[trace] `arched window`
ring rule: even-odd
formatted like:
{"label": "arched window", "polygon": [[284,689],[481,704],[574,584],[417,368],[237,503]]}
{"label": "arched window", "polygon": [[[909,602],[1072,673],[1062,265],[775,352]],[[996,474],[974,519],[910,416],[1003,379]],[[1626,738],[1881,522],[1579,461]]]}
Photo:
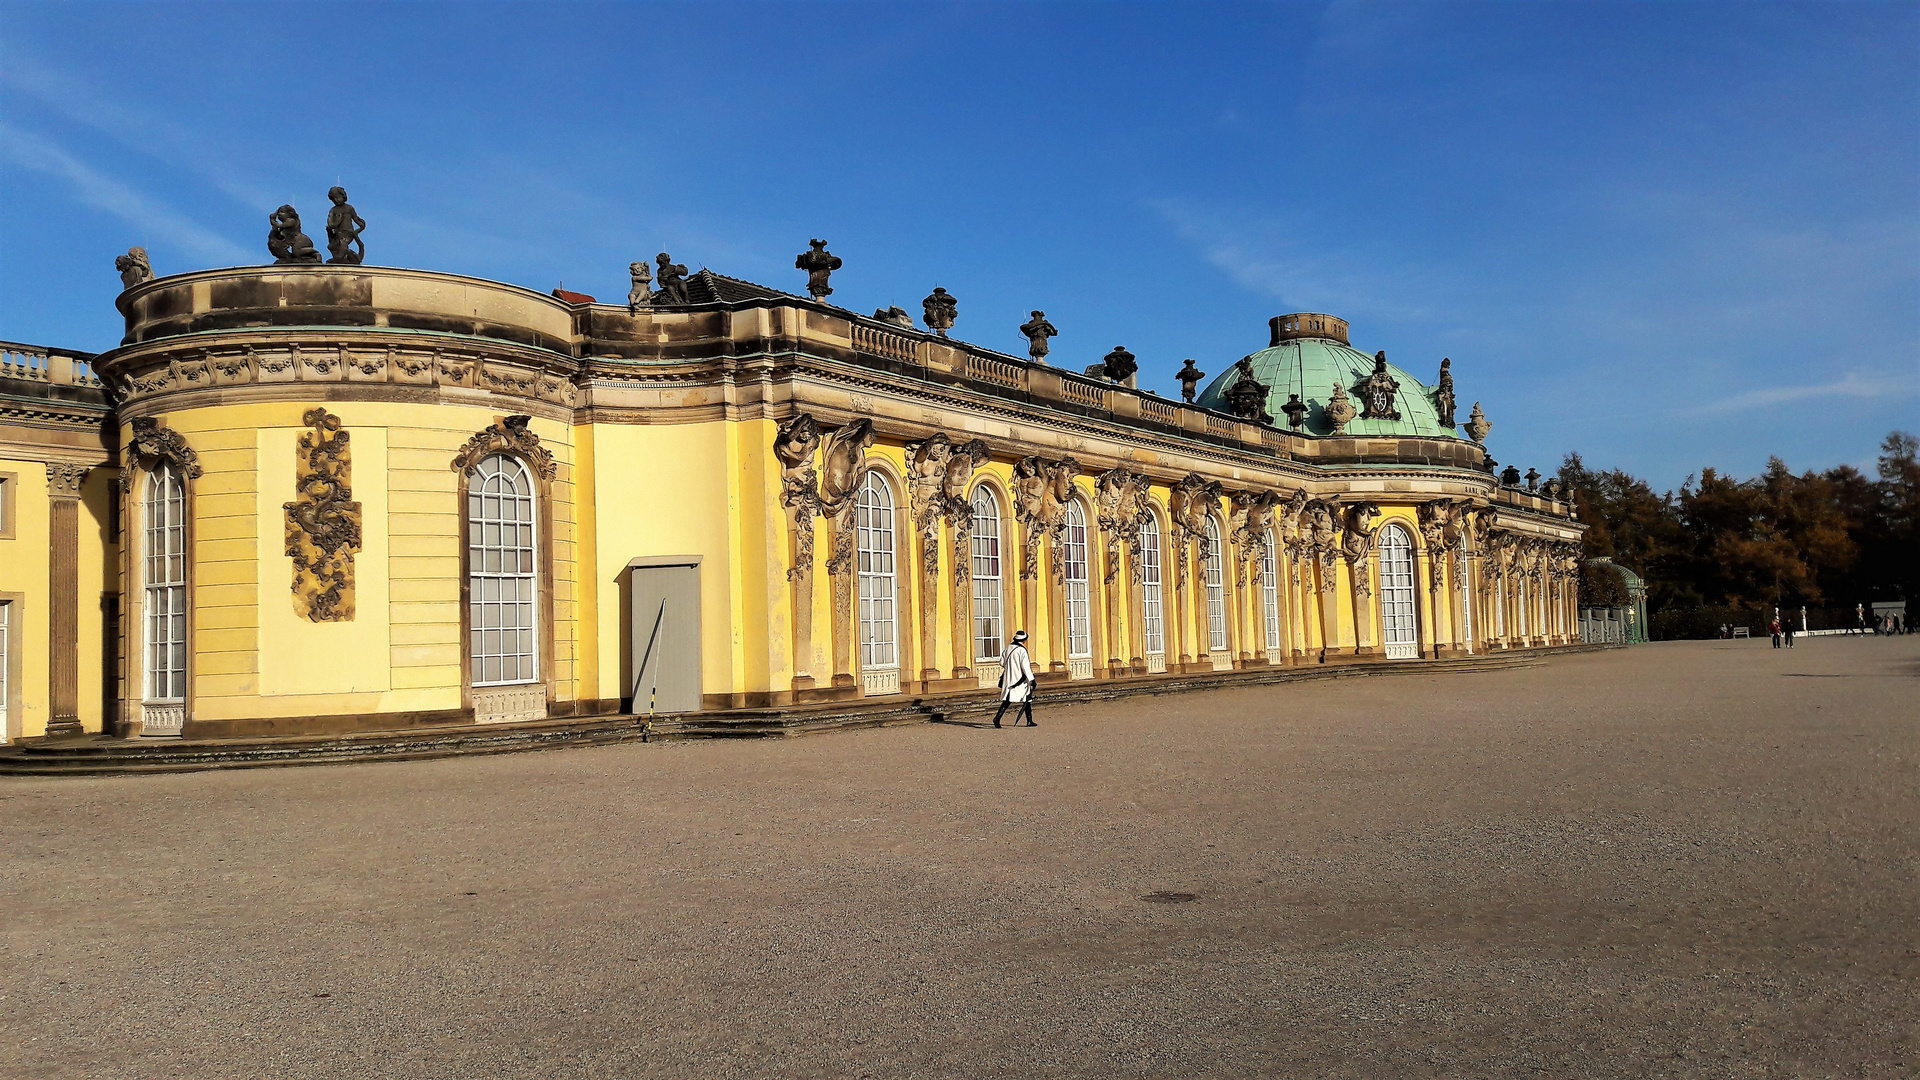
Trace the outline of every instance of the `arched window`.
{"label": "arched window", "polygon": [[[145,702],[167,705],[184,702],[187,686],[186,496],[183,478],[170,463],[160,463],[148,476],[144,504],[144,581],[146,666]],[[163,726],[179,732],[178,725],[147,723],[149,734]]]}
{"label": "arched window", "polygon": [[893,693],[899,691],[899,663],[896,646],[895,510],[893,493],[885,478],[876,471],[868,470],[860,490],[856,510],[856,538],[861,667],[867,693]]}
{"label": "arched window", "polygon": [[1063,553],[1063,572],[1066,608],[1068,659],[1090,658],[1091,654],[1088,566],[1088,541],[1085,515],[1076,501],[1068,503],[1065,517]]}
{"label": "arched window", "polygon": [[1004,639],[1000,521],[997,501],[991,490],[983,484],[975,488],[971,500],[973,518],[971,543],[973,615],[976,660],[997,661],[1001,653]]}
{"label": "arched window", "polygon": [[539,682],[537,602],[536,500],[533,480],[527,468],[515,457],[494,453],[477,464],[468,485],[469,644],[472,685],[479,687]]}
{"label": "arched window", "polygon": [[1165,671],[1164,626],[1162,612],[1162,577],[1161,532],[1156,516],[1150,511],[1145,513],[1140,529],[1140,573],[1142,589],[1142,627],[1143,645],[1149,671]]}
{"label": "arched window", "polygon": [[1228,649],[1224,595],[1224,569],[1219,526],[1216,520],[1209,516],[1206,522],[1204,537],[1204,558],[1203,569],[1207,606],[1209,649],[1216,652]]}
{"label": "arched window", "polygon": [[1269,530],[1260,549],[1259,566],[1260,582],[1265,634],[1265,646],[1268,654],[1276,654],[1281,648],[1280,620],[1278,596],[1278,586],[1275,569],[1275,539]]}
{"label": "arched window", "polygon": [[1413,659],[1419,656],[1415,586],[1415,573],[1410,534],[1397,524],[1389,524],[1380,530],[1378,542],[1380,573],[1379,599],[1381,624],[1386,656],[1390,659]]}

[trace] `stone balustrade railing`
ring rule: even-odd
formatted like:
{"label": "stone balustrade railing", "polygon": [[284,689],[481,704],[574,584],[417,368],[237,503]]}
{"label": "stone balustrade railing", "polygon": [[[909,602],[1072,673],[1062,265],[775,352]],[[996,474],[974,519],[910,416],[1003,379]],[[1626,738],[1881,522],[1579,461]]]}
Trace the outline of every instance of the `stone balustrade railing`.
{"label": "stone balustrade railing", "polygon": [[0,378],[57,385],[72,385],[98,388],[101,384],[93,369],[90,354],[57,353],[46,347],[13,342],[0,342]]}

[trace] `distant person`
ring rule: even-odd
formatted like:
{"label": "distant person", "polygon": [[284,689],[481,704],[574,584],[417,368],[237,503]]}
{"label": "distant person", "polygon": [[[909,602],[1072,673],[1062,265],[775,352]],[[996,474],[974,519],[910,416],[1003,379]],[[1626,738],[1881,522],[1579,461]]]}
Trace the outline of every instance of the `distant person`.
{"label": "distant person", "polygon": [[1028,635],[1025,630],[1015,632],[1001,659],[1002,671],[1000,683],[1003,693],[1002,701],[992,723],[995,728],[1001,728],[1003,717],[1010,704],[1020,705],[1015,717],[1016,726],[1023,715],[1027,726],[1037,726],[1032,716],[1032,702],[1035,680],[1033,665],[1025,645]]}
{"label": "distant person", "polygon": [[1786,647],[1790,649],[1794,647],[1796,629],[1790,618],[1785,624],[1784,630]]}
{"label": "distant person", "polygon": [[1783,627],[1780,619],[1776,617],[1768,624],[1773,648],[1778,649],[1782,647],[1783,641]]}

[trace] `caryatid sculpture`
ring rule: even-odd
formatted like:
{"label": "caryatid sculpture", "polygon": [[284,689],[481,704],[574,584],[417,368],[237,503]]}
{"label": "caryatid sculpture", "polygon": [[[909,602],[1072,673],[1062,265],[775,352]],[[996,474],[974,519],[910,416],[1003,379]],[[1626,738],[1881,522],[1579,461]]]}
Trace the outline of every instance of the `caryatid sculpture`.
{"label": "caryatid sculpture", "polygon": [[1019,327],[1019,332],[1028,338],[1029,346],[1029,356],[1035,363],[1043,363],[1050,350],[1050,339],[1058,335],[1058,331],[1045,317],[1044,310],[1030,310],[1031,319]]}
{"label": "caryatid sculpture", "polygon": [[637,313],[639,308],[650,303],[653,294],[651,286],[653,278],[647,263],[643,261],[630,262],[629,266],[631,285],[628,300],[631,313]]}
{"label": "caryatid sculpture", "polygon": [[829,274],[843,266],[843,260],[827,251],[825,239],[810,239],[810,249],[797,256],[795,266],[808,274],[808,292],[817,301],[834,292],[829,283]]}
{"label": "caryatid sculpture", "polygon": [[329,211],[326,228],[330,257],[327,261],[331,264],[354,265],[362,264],[364,257],[364,244],[360,237],[367,224],[347,200],[347,193],[343,187],[335,186],[329,189],[328,196],[333,205]]}
{"label": "caryatid sculpture", "polygon": [[1363,596],[1371,596],[1370,558],[1377,529],[1374,521],[1381,513],[1376,504],[1369,502],[1360,502],[1347,509],[1342,549],[1351,569],[1354,589]]}
{"label": "caryatid sculpture", "polygon": [[[941,492],[947,518],[954,524],[960,537],[970,537],[973,520],[973,512],[969,489],[973,473],[990,460],[990,452],[984,440],[976,439],[954,446],[947,461]],[[956,557],[954,568],[956,578],[963,574],[971,575],[970,563],[967,558]]]}
{"label": "caryatid sculpture", "polygon": [[944,337],[957,320],[957,300],[942,287],[935,287],[932,293],[923,300],[923,316],[926,326]]}
{"label": "caryatid sculpture", "polygon": [[[1140,524],[1146,511],[1141,501],[1146,489],[1146,479],[1133,473],[1124,466],[1117,466],[1099,475],[1095,483],[1099,526],[1107,535],[1109,553],[1116,551],[1124,543],[1134,554],[1134,573],[1137,579],[1139,572]],[[1117,561],[1109,554],[1104,579],[1111,584],[1117,573]]]}
{"label": "caryatid sculpture", "polygon": [[835,430],[826,438],[822,462],[820,513],[835,524],[834,547],[828,562],[829,572],[838,575],[851,569],[854,551],[853,511],[857,503],[857,493],[862,478],[864,453],[874,440],[873,426],[871,418],[860,418]]}
{"label": "caryatid sculpture", "polygon": [[134,246],[127,253],[116,257],[115,265],[121,276],[124,290],[129,289],[152,279],[154,275],[149,262],[145,247]]}
{"label": "caryatid sculpture", "polygon": [[1182,388],[1181,392],[1183,400],[1188,403],[1194,403],[1196,395],[1196,388],[1199,382],[1206,378],[1206,373],[1197,369],[1192,358],[1184,359],[1183,366],[1176,374],[1176,378],[1180,381]]}
{"label": "caryatid sculpture", "polygon": [[798,532],[808,557],[804,565],[810,567],[812,543],[811,519],[819,510],[820,496],[814,458],[821,441],[818,423],[810,414],[800,413],[783,423],[776,432],[774,452],[781,463],[781,504],[793,510],[796,523],[805,522],[808,526]]}
{"label": "caryatid sculpture", "polygon": [[686,281],[689,269],[683,264],[675,264],[668,253],[662,252],[656,255],[657,272],[655,277],[660,293],[666,303],[683,305],[689,303]]}
{"label": "caryatid sculpture", "polygon": [[299,214],[291,204],[284,204],[269,215],[270,229],[268,241],[269,253],[274,256],[275,264],[317,265],[322,262],[321,254],[303,231]]}
{"label": "caryatid sculpture", "polygon": [[1037,549],[1040,536],[1047,526],[1044,516],[1049,479],[1045,462],[1037,456],[1027,456],[1016,462],[1011,486],[1016,519],[1023,527],[1023,548],[1024,558],[1020,575],[1025,581],[1037,577]]}
{"label": "caryatid sculpture", "polygon": [[1277,511],[1282,501],[1280,494],[1272,491],[1243,491],[1235,494],[1233,499],[1239,520],[1233,539],[1242,552],[1249,554],[1257,550],[1267,550]]}

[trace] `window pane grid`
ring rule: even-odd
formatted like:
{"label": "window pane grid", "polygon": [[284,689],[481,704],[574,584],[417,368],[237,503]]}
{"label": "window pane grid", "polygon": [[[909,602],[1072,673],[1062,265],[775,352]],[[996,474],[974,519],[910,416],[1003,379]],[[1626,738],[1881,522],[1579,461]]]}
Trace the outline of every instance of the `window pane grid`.
{"label": "window pane grid", "polygon": [[856,509],[856,547],[858,566],[858,598],[860,630],[860,658],[863,669],[898,666],[895,644],[894,507],[891,491],[884,479],[870,470],[861,488]]}
{"label": "window pane grid", "polygon": [[1000,535],[998,501],[986,487],[976,488],[972,497],[973,525],[971,545],[975,655],[977,660],[997,660],[1003,647],[1003,625]]}
{"label": "window pane grid", "polygon": [[146,658],[146,700],[156,702],[183,701],[185,696],[187,655],[186,642],[185,481],[164,464],[149,475],[144,504],[145,523],[144,577]]}
{"label": "window pane grid", "polygon": [[531,476],[517,459],[495,454],[481,461],[471,482],[468,501],[469,649],[473,685],[480,686],[538,682],[534,517],[534,494]]}
{"label": "window pane grid", "polygon": [[1204,577],[1207,600],[1210,650],[1219,651],[1227,648],[1224,599],[1224,575],[1218,527],[1214,520],[1208,518],[1204,540],[1205,548]]}
{"label": "window pane grid", "polygon": [[1268,651],[1281,649],[1280,626],[1274,553],[1275,549],[1274,537],[1268,531],[1260,558],[1260,574],[1266,645]]}
{"label": "window pane grid", "polygon": [[1091,656],[1087,532],[1084,515],[1077,503],[1068,503],[1064,532],[1063,571],[1065,592],[1068,654],[1069,658],[1082,658]]}
{"label": "window pane grid", "polygon": [[1165,653],[1162,616],[1162,589],[1160,531],[1156,519],[1149,513],[1141,528],[1142,621],[1145,653],[1151,655]]}

